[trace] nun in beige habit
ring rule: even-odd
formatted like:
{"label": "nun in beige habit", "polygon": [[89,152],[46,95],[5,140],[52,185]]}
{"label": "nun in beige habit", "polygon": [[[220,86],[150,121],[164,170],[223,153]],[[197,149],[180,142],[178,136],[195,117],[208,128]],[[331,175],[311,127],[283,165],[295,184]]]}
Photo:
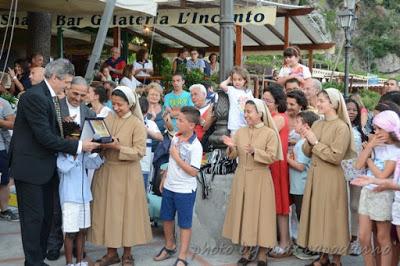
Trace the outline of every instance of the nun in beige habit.
{"label": "nun in beige habit", "polygon": [[356,156],[351,124],[343,96],[338,90],[332,88],[321,91],[318,95],[317,107],[320,114],[324,115],[324,119],[313,124],[312,128],[305,127],[301,130],[306,139],[302,149],[306,156],[311,157],[311,163],[303,199],[301,217],[297,243],[301,246],[313,251],[322,253],[321,257],[309,265],[329,265],[329,254],[333,255],[333,265],[341,265],[340,261],[341,255],[347,255],[350,239],[348,216],[348,209],[347,188],[341,164],[342,159],[349,159]]}
{"label": "nun in beige habit", "polygon": [[96,261],[96,265],[103,266],[122,262],[117,252],[117,248],[123,247],[122,265],[126,266],[133,265],[134,260],[131,254],[131,246],[148,243],[152,237],[143,178],[140,165],[140,159],[145,155],[147,135],[137,96],[131,89],[125,86],[119,86],[114,89],[112,93],[113,108],[116,113],[111,113],[106,117],[105,122],[114,139],[113,143],[102,145],[105,162],[101,168],[95,172],[92,185],[93,200],[92,205],[92,226],[89,231],[88,240],[97,245],[107,246],[107,254],[100,259]]}
{"label": "nun in beige habit", "polygon": [[246,265],[249,261],[249,247],[260,246],[258,258],[258,265],[266,265],[266,249],[276,246],[276,215],[275,206],[274,187],[270,171],[268,165],[283,158],[279,135],[278,131],[269,112],[267,107],[263,101],[258,99],[248,100],[245,106],[245,116],[248,126],[240,129],[236,133],[233,138],[223,136],[224,143],[228,146],[227,153],[231,159],[239,157],[239,163],[233,180],[228,207],[223,228],[223,236],[229,239],[234,243],[247,247],[247,251],[237,264]]}

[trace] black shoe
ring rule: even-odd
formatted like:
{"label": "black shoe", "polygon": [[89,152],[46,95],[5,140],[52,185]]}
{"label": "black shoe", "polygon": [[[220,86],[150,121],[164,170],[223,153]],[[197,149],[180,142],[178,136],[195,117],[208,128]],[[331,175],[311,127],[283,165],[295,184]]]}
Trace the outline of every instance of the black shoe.
{"label": "black shoe", "polygon": [[9,221],[19,221],[19,216],[17,212],[14,212],[9,209],[5,210],[0,212],[0,219],[1,219]]}
{"label": "black shoe", "polygon": [[267,261],[258,260],[257,262],[257,266],[267,266],[267,264],[268,266]]}
{"label": "black shoe", "polygon": [[60,256],[60,251],[58,250],[49,250],[46,257],[47,257],[48,260],[53,261],[58,260],[58,259]]}
{"label": "black shoe", "polygon": [[241,257],[237,262],[237,266],[245,266],[251,262],[252,261],[244,257]]}

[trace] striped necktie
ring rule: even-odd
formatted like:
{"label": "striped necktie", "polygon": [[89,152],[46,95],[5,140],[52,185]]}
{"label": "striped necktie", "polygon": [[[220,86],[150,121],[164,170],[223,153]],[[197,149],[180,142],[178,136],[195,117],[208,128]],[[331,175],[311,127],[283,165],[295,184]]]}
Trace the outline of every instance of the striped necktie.
{"label": "striped necktie", "polygon": [[61,137],[64,138],[63,130],[62,125],[61,110],[58,97],[57,96],[53,96],[55,97],[52,97],[56,112],[57,119],[59,126]]}

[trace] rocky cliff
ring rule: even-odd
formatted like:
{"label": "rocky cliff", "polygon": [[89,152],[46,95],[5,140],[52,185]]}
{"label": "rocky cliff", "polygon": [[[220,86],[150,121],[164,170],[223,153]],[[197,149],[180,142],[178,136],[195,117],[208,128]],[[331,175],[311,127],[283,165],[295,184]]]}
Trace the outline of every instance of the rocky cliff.
{"label": "rocky cliff", "polygon": [[[396,76],[400,75],[400,0],[357,0],[357,14],[358,18],[357,27],[353,35],[352,43],[354,48],[351,57],[353,71],[372,72]],[[337,14],[343,7],[343,0],[278,0],[277,2],[289,4],[302,5],[310,5],[316,8],[315,14],[312,14],[320,24],[323,29],[331,34],[333,41],[337,43],[337,52],[340,51],[340,47],[343,43],[344,38],[342,29],[337,26],[336,20]]]}

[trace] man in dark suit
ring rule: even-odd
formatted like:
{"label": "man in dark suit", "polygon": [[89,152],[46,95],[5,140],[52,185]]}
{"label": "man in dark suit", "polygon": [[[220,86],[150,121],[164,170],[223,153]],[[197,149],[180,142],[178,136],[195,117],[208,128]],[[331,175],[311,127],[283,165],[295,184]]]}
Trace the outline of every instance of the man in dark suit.
{"label": "man in dark suit", "polygon": [[[86,118],[91,118],[96,117],[96,113],[88,108],[83,101],[88,93],[88,85],[86,81],[83,77],[77,76],[72,79],[70,88],[66,90],[66,97],[60,100],[61,118],[62,116],[63,121],[74,121],[82,127]],[[63,245],[62,218],[61,208],[59,198],[59,191],[54,189],[54,199],[55,203],[53,213],[53,221],[48,241],[48,246],[47,259],[52,260],[57,260],[60,255],[60,250]]]}
{"label": "man in dark suit", "polygon": [[21,228],[22,242],[25,255],[25,266],[42,266],[47,265],[44,261],[47,248],[47,241],[52,219],[53,205],[53,190],[57,188],[53,185],[57,177],[56,161],[58,152],[73,154],[79,153],[97,148],[98,144],[88,140],[82,141],[63,140],[60,110],[57,94],[66,88],[70,86],[74,73],[74,67],[68,60],[59,59],[49,63],[45,70],[45,80],[33,87],[21,96],[18,106],[17,116],[14,126],[14,131],[10,147],[11,172],[15,180]]}

